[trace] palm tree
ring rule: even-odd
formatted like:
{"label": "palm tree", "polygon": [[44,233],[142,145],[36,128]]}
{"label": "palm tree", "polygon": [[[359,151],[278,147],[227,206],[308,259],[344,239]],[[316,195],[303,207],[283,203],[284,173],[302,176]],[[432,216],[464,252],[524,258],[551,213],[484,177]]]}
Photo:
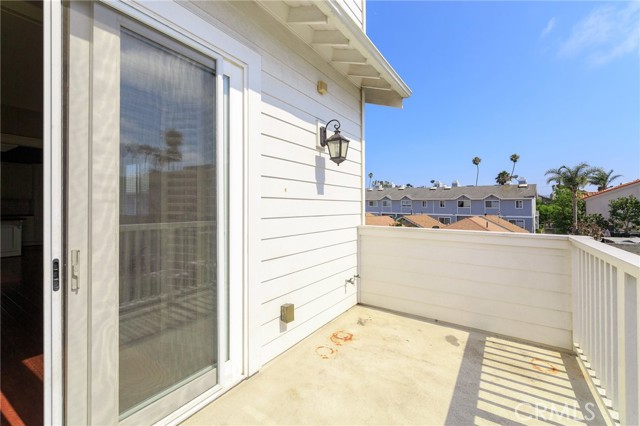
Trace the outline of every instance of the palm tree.
{"label": "palm tree", "polygon": [[591,177],[597,169],[590,166],[586,163],[583,162],[572,168],[563,165],[559,168],[555,169],[549,169],[545,174],[545,176],[549,176],[546,183],[556,182],[559,186],[567,188],[571,191],[572,195],[573,209],[573,221],[572,232],[575,233],[577,229],[578,219],[578,194],[579,190],[588,184]]}
{"label": "palm tree", "polygon": [[479,169],[479,165],[481,161],[481,158],[476,156],[472,159],[472,163],[477,167],[476,186],[478,185]]}
{"label": "palm tree", "polygon": [[369,186],[370,187],[371,187],[372,181],[372,179],[374,175],[371,171],[368,175],[369,179],[370,179]]}
{"label": "palm tree", "polygon": [[505,185],[508,181],[509,183],[511,176],[507,171],[501,171],[497,176],[495,179],[497,184],[501,185]]}
{"label": "palm tree", "polygon": [[519,155],[514,153],[510,157],[510,161],[513,162],[512,172],[511,173],[510,178],[514,178],[514,174],[515,166],[518,161],[520,157]]}
{"label": "palm tree", "polygon": [[598,192],[602,191],[608,188],[612,183],[615,179],[622,177],[622,175],[613,175],[613,169],[608,172],[601,168],[597,168],[589,179],[589,183],[597,186]]}

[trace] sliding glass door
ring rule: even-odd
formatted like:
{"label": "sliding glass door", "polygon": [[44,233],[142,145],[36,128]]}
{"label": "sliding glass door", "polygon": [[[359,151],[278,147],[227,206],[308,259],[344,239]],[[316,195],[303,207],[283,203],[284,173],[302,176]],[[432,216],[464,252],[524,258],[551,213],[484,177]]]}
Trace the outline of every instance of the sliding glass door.
{"label": "sliding glass door", "polygon": [[214,63],[194,55],[186,56],[128,29],[122,29],[120,40],[120,68],[119,285],[119,406],[121,415],[134,412],[195,377],[215,369],[217,362],[216,282],[217,278],[216,175],[215,89],[216,84]]}
{"label": "sliding glass door", "polygon": [[[82,3],[71,7],[70,54],[80,59],[70,62],[70,97],[79,85],[88,84],[91,89],[85,100],[74,98],[69,103],[68,210],[70,275],[67,304],[68,338],[67,381],[70,393],[67,403],[68,423],[135,424],[152,423],[168,415],[195,398],[241,376],[242,288],[231,284],[239,265],[231,237],[242,229],[231,229],[229,217],[239,209],[231,204],[230,187],[234,158],[242,152],[231,147],[242,125],[242,70],[232,65],[221,66],[225,59],[185,44],[103,6]],[[86,131],[73,132],[79,121],[86,124]]]}

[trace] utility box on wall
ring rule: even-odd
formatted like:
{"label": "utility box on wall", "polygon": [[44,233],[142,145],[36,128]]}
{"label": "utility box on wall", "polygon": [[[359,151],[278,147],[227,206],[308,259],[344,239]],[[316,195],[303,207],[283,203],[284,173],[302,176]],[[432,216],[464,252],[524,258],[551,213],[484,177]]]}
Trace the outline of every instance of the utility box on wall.
{"label": "utility box on wall", "polygon": [[292,304],[283,304],[281,307],[281,313],[280,318],[282,322],[287,323],[294,321],[294,305]]}

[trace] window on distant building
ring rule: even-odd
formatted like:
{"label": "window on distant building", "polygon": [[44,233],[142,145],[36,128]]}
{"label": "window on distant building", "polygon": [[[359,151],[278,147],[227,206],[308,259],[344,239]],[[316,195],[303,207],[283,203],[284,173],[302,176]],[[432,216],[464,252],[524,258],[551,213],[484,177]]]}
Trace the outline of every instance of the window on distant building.
{"label": "window on distant building", "polygon": [[422,207],[425,208],[427,207],[427,201],[422,201]]}
{"label": "window on distant building", "polygon": [[451,223],[451,218],[449,217],[441,217],[438,219],[440,223],[447,225]]}
{"label": "window on distant building", "polygon": [[515,203],[515,208],[518,209],[523,209],[523,200],[516,200]]}
{"label": "window on distant building", "polygon": [[377,201],[368,201],[368,206],[371,207],[377,207]]}
{"label": "window on distant building", "polygon": [[485,208],[490,209],[495,209],[499,208],[499,200],[485,200]]}
{"label": "window on distant building", "polygon": [[510,219],[509,221],[510,223],[518,226],[522,228],[524,228],[525,224],[524,220],[520,219]]}
{"label": "window on distant building", "polygon": [[458,200],[457,204],[458,206],[458,208],[466,208],[470,207],[470,200],[462,199],[464,200]]}
{"label": "window on distant building", "polygon": [[382,206],[385,207],[391,207],[391,201],[389,200],[383,200],[382,202]]}
{"label": "window on distant building", "polygon": [[404,207],[411,207],[412,205],[412,201],[410,200],[402,200],[401,202],[401,206]]}
{"label": "window on distant building", "polygon": [[439,203],[439,207],[441,208],[445,208],[446,206],[446,201],[442,200],[440,200]]}

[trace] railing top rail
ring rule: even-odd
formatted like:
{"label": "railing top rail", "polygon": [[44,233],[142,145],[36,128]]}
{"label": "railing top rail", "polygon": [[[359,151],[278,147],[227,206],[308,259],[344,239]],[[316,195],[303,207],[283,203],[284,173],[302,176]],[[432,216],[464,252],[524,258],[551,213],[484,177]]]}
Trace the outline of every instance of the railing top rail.
{"label": "railing top rail", "polygon": [[436,241],[440,240],[445,241],[474,241],[479,243],[498,244],[510,244],[522,246],[551,246],[562,249],[566,249],[570,246],[566,236],[539,234],[521,233],[482,231],[419,228],[399,227],[369,226],[358,226],[359,235],[366,236],[385,236],[397,238],[422,239]]}
{"label": "railing top rail", "polygon": [[492,232],[457,230],[371,226],[359,226],[358,231],[360,236],[372,236],[428,240],[433,241],[462,242],[472,242],[486,244],[490,244],[554,248],[567,250],[572,246],[583,250],[608,262],[632,276],[639,278],[640,283],[640,256],[625,251],[594,240],[590,237],[582,236],[535,234],[526,234],[503,232]]}
{"label": "railing top rail", "polygon": [[568,238],[572,245],[586,252],[599,257],[613,265],[622,269],[627,273],[640,279],[640,256],[634,254],[623,250],[594,240],[590,237],[582,236],[569,236]]}

